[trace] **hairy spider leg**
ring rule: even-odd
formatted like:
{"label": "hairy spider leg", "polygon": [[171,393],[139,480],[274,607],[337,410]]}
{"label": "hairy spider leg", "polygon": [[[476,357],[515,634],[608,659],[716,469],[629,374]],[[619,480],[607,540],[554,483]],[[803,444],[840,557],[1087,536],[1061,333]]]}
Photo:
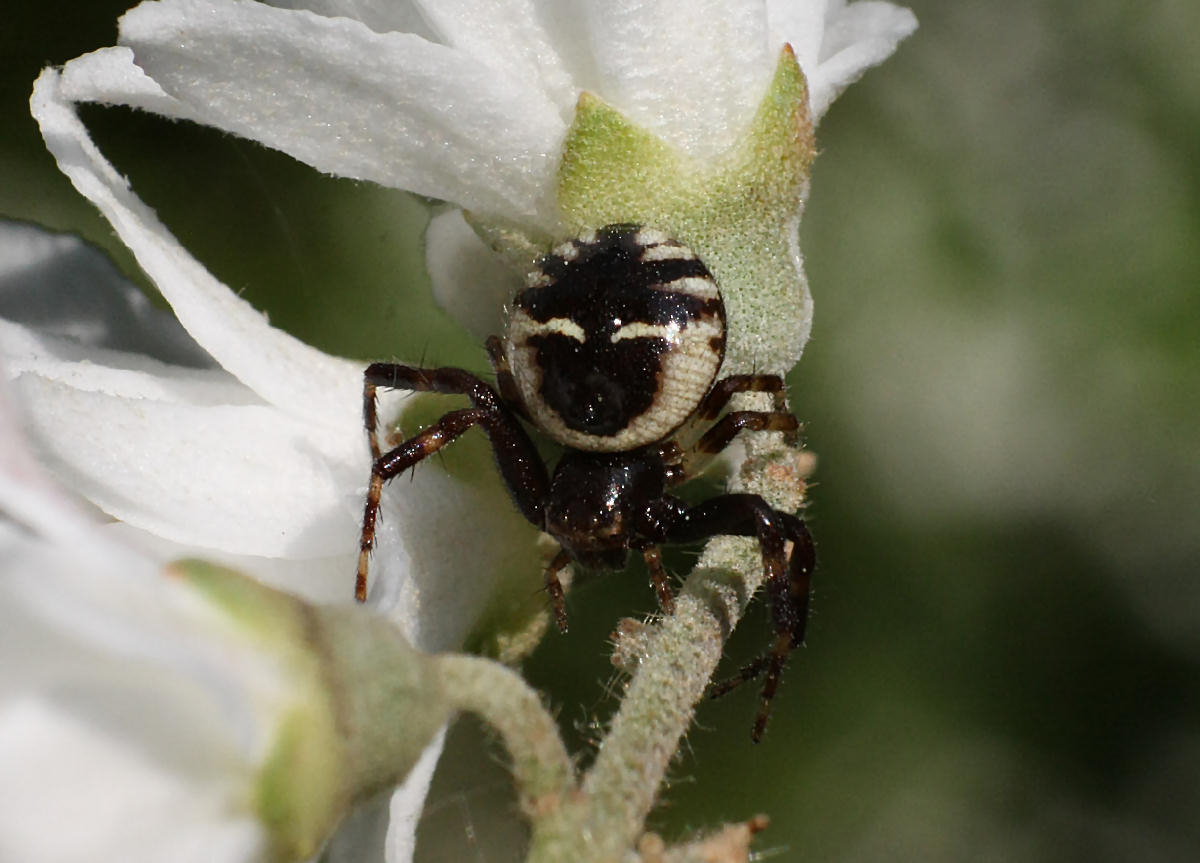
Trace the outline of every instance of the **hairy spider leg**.
{"label": "hairy spider leg", "polygon": [[485,345],[489,360],[494,372],[501,397],[507,405],[525,419],[529,419],[528,413],[525,408],[504,348],[504,341],[499,337],[494,335],[487,338]]}
{"label": "hairy spider leg", "polygon": [[685,474],[690,477],[699,473],[711,458],[726,449],[741,430],[794,432],[799,429],[799,422],[793,414],[786,412],[736,411],[725,415],[707,431],[685,456],[682,462]]}
{"label": "hairy spider leg", "polygon": [[724,450],[742,430],[763,431],[780,431],[788,433],[790,444],[794,443],[795,434],[800,427],[798,420],[786,409],[786,391],[782,379],[776,375],[734,375],[722,379],[714,384],[696,412],[697,419],[714,420],[719,416],[734,394],[746,392],[768,392],[774,396],[774,411],[736,411],[725,415],[705,432],[677,461],[686,480],[703,472],[711,458]]}
{"label": "hairy spider leg", "polygon": [[669,578],[663,565],[661,553],[657,547],[651,546],[642,550],[644,560],[647,565],[652,583],[664,613],[669,615],[674,613],[674,596],[671,589]]}
{"label": "hairy spider leg", "polygon": [[[528,435],[490,386],[467,371],[450,367],[427,369],[388,363],[373,363],[364,372],[364,417],[373,456],[372,470],[364,514],[356,579],[355,596],[360,603],[366,600],[369,553],[375,544],[375,528],[384,483],[431,455],[475,425],[483,427],[491,443],[499,470],[519,511],[535,526],[541,527],[543,507],[549,484],[546,468]],[[474,408],[451,411],[428,428],[384,454],[380,455],[377,434],[376,391],[378,387],[469,396]]]}
{"label": "hairy spider leg", "polygon": [[561,634],[566,634],[568,630],[568,620],[566,610],[564,589],[557,574],[571,562],[571,557],[568,551],[561,548],[548,565],[544,573],[544,582],[545,588],[550,597],[557,627]]}
{"label": "hairy spider leg", "polygon": [[[769,651],[744,667],[733,677],[710,690],[710,697],[716,697],[766,672],[759,711],[752,735],[754,742],[761,740],[770,714],[771,705],[789,653],[803,642],[807,622],[811,577],[815,564],[815,551],[811,537],[802,518],[772,508],[762,497],[752,494],[727,494],[691,507],[671,530],[667,539],[674,542],[690,542],[718,535],[757,536],[761,548],[769,603],[775,631],[775,638]],[[790,560],[786,556],[786,543],[789,539],[793,544]]]}
{"label": "hairy spider leg", "polygon": [[766,392],[774,394],[776,411],[781,413],[785,408],[786,389],[782,378],[777,375],[742,374],[727,376],[714,383],[696,411],[697,418],[705,420],[715,420],[734,394],[747,392]]}

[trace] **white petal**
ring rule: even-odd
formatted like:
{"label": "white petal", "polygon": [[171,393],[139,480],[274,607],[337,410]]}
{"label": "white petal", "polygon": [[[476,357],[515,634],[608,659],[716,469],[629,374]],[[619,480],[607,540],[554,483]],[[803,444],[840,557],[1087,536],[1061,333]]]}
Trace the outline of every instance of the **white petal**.
{"label": "white petal", "polygon": [[189,333],[226,369],[267,401],[308,419],[347,432],[355,426],[360,401],[357,364],[332,358],[270,326],[261,314],[210,275],[174,238],[93,145],[70,104],[59,92],[59,74],[48,68],[36,81],[31,104],[48,146],[63,171],[82,194],[97,205],[165,297]]}
{"label": "white petal", "polygon": [[[478,489],[450,479],[433,463],[386,485],[370,570],[369,604],[392,620],[415,646],[426,651],[458,649],[492,597],[494,573],[517,569],[537,575],[539,566],[530,529],[517,514],[497,483],[481,483]],[[349,602],[352,597],[362,503],[365,497],[366,471],[347,502],[348,517],[355,520],[348,540],[340,545],[354,547],[338,555],[279,558],[236,553],[190,543],[177,543],[130,525],[114,524],[108,529],[158,561],[197,555],[223,563],[314,602]]]}
{"label": "white petal", "polygon": [[327,845],[321,858],[324,863],[411,863],[415,848],[417,830],[435,767],[442,753],[446,728],[438,732],[400,785],[392,791],[383,793],[364,803],[360,803],[349,813]]}
{"label": "white petal", "polygon": [[60,531],[67,533],[85,517],[75,504],[44,472],[28,445],[22,429],[23,417],[12,395],[2,359],[0,361],[0,515],[4,515],[16,523],[47,537],[55,537]]}
{"label": "white petal", "polygon": [[628,114],[633,119],[696,157],[713,156],[733,144],[751,119],[777,59],[776,50],[768,45],[766,10],[761,0],[590,0],[586,7],[593,54],[602,80],[600,95]]}
{"label": "white petal", "polygon": [[360,21],[376,32],[383,33],[394,31],[411,33],[427,38],[434,38],[433,32],[425,22],[420,12],[410,0],[270,0],[269,5],[287,9],[306,9],[327,17],[345,17]]}
{"label": "white petal", "polygon": [[[17,629],[36,644],[58,645],[63,663],[46,663],[43,650],[31,648],[23,667],[25,681],[6,673],[0,680],[0,690],[71,694],[71,704],[100,719],[125,703],[128,714],[120,724],[122,735],[170,758],[177,767],[197,775],[222,774],[231,764],[258,764],[266,756],[281,701],[290,698],[277,658],[264,652],[209,601],[182,582],[165,578],[153,562],[113,540],[93,523],[77,522],[68,534],[41,538],[0,521],[0,546],[10,570],[0,585],[3,615],[19,614]],[[189,749],[175,752],[176,729],[188,727]],[[21,504],[14,509],[5,503],[5,511],[22,519]],[[12,623],[2,628],[7,638]]]}
{"label": "white petal", "polygon": [[[377,609],[399,623],[416,647],[431,652],[459,649],[491,599],[499,574],[530,574],[530,602],[537,603],[536,579],[542,565],[535,547],[536,532],[519,514],[495,474],[471,483],[447,478],[434,463],[420,464],[412,474],[393,481],[386,490],[371,568],[372,589],[368,597]],[[361,497],[356,510],[361,512]]]}
{"label": "white petal", "polygon": [[113,522],[105,526],[105,531],[113,533],[123,543],[162,564],[181,559],[198,557],[246,574],[267,585],[296,595],[313,604],[347,603],[352,595],[356,554],[348,553],[327,557],[297,558],[279,558],[234,553],[220,549],[174,542],[124,522]]}
{"label": "white petal", "polygon": [[84,391],[28,373],[15,381],[14,392],[23,400],[32,434],[47,463],[71,488],[113,516],[182,544],[277,557],[315,557],[350,552],[357,534],[355,491],[366,479],[365,443],[355,436],[342,438],[267,406],[190,405]]}
{"label": "white petal", "polygon": [[52,233],[34,225],[0,221],[0,317],[35,328],[42,334],[65,337],[74,343],[147,355],[169,363],[197,368],[214,367],[214,361],[192,339],[173,316],[153,306],[142,291],[121,274],[106,255],[74,235]]}
{"label": "white petal", "polygon": [[503,331],[505,305],[510,302],[521,285],[521,279],[502,264],[497,257],[467,224],[460,210],[446,209],[431,218],[426,235],[426,266],[431,279],[435,297],[439,305],[480,340]]}
{"label": "white petal", "polygon": [[391,818],[386,839],[386,863],[410,863],[414,854],[417,828],[434,771],[443,749],[446,731],[444,727],[426,749],[403,783],[397,788],[390,801],[389,809]]}
{"label": "white petal", "polygon": [[74,59],[64,66],[61,82],[61,92],[64,99],[71,101],[89,101],[104,104],[120,104],[142,109],[177,119],[198,119],[188,106],[169,95],[139,67],[134,64],[132,51],[124,46],[99,49]]}
{"label": "white petal", "polygon": [[875,0],[862,0],[846,6],[828,18],[818,66],[809,77],[810,101],[815,119],[819,119],[838,95],[868,69],[884,61],[895,51],[898,44],[917,29],[917,19],[908,9]]}
{"label": "white petal", "polygon": [[137,62],[164,90],[187,105],[202,121],[279,149],[323,171],[376,182],[447,200],[486,213],[502,213],[526,219],[545,218],[555,165],[552,157],[565,130],[564,121],[534,82],[514,79],[506,70],[488,67],[469,55],[407,33],[377,33],[351,18],[324,18],[304,11],[281,10],[242,0],[166,0],[137,7],[122,18],[120,42],[133,48]]}
{"label": "white petal", "polygon": [[[0,802],[0,859],[79,859],[77,842],[91,842],[88,853],[111,857],[125,842],[195,860],[207,837],[219,845],[239,835],[254,849],[263,837],[243,808],[252,766],[265,755],[275,712],[267,706],[279,688],[277,664],[226,638],[229,623],[180,582],[164,578],[150,562],[106,538],[91,524],[78,524],[69,541],[47,541],[0,519],[0,544],[8,569],[0,586],[0,645],[6,655],[22,655],[22,661],[0,668],[0,774],[5,776],[0,796],[9,788],[21,798]],[[46,837],[47,818],[73,825],[65,837]],[[6,854],[8,841],[14,848],[32,842],[46,857]]]}
{"label": "white petal", "polygon": [[[86,524],[70,544],[46,543],[0,518],[0,553],[10,568],[0,586],[0,650],[24,661],[0,666],[0,808],[0,860],[73,861],[97,855],[132,860],[259,860],[266,849],[262,828],[248,811],[255,767],[267,756],[281,699],[290,697],[274,657],[260,655],[257,642],[233,637],[226,618],[179,581],[164,578],[150,562]],[[442,743],[439,734],[401,788],[399,828],[412,831]],[[46,834],[65,819],[72,827],[60,837]],[[12,478],[0,474],[0,507],[10,496],[2,493]],[[376,838],[382,859],[383,829]]]}
{"label": "white petal", "polygon": [[230,811],[231,790],[181,775],[152,760],[118,733],[84,722],[57,706],[42,700],[25,699],[0,703],[0,795],[0,859],[25,863],[74,863],[81,860],[121,860],[130,863],[194,863],[252,861],[266,852],[265,833],[252,818]]}
{"label": "white petal", "polygon": [[[235,564],[265,581],[314,598],[350,599],[369,461],[361,434],[346,440],[344,451],[321,430],[266,406],[190,405],[82,391],[29,373],[15,380],[14,393],[21,398],[42,459],[77,493],[137,529]],[[371,569],[370,602],[397,623],[416,646],[426,650],[457,649],[488,602],[494,573],[537,570],[531,527],[518,515],[497,477],[469,482],[452,478],[432,462],[386,486]]]}
{"label": "white petal", "polygon": [[509,79],[540,90],[557,108],[564,122],[570,121],[579,92],[541,20],[534,0],[491,0],[483,5],[473,0],[417,0],[431,26],[435,28],[439,41],[490,68],[501,71]]}
{"label": "white petal", "polygon": [[791,44],[799,63],[806,76],[811,75],[818,65],[825,28],[827,13],[830,6],[839,7],[845,4],[843,0],[789,0],[767,0],[768,28],[772,45],[780,46],[785,43]]}
{"label": "white petal", "polygon": [[14,378],[25,373],[33,373],[49,380],[65,383],[79,390],[111,394],[131,398],[147,398],[165,402],[199,404],[262,404],[249,389],[222,369],[197,369],[164,363],[140,354],[82,345],[72,339],[50,336],[0,319],[0,353],[10,376]]}

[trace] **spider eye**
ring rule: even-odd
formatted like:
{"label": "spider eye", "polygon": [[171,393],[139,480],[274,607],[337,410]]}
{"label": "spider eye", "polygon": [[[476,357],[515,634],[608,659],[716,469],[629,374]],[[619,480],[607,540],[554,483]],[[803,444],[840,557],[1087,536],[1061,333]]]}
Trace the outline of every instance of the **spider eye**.
{"label": "spider eye", "polygon": [[533,421],[554,438],[573,448],[597,451],[625,451],[669,436],[692,414],[714,380],[724,354],[724,307],[713,277],[694,252],[655,229],[617,224],[580,236],[545,256],[515,299],[508,327],[507,349],[513,377]]}

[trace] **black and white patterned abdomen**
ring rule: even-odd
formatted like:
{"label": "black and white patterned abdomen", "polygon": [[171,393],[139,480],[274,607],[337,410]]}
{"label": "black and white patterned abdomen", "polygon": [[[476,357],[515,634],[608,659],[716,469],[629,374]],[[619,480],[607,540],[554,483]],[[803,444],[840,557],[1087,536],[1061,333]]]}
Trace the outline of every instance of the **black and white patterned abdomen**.
{"label": "black and white patterned abdomen", "polygon": [[714,381],[725,353],[725,312],[718,288],[707,268],[691,250],[654,228],[614,224],[564,243],[542,259],[514,300],[507,331],[508,359],[518,391],[532,420],[549,435],[569,447],[592,451],[625,451],[668,437],[690,417]]}

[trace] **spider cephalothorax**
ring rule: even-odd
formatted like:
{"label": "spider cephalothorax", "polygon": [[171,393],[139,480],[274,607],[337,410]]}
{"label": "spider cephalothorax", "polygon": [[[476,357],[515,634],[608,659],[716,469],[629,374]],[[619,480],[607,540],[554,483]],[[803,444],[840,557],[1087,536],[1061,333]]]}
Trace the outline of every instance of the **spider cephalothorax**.
{"label": "spider cephalothorax", "polygon": [[[368,563],[383,484],[477,424],[487,433],[515,505],[529,521],[559,542],[560,550],[547,567],[545,581],[560,631],[568,629],[564,596],[558,574],[572,559],[589,568],[622,568],[631,549],[643,553],[662,607],[669,613],[674,601],[658,549],[661,544],[691,542],[721,534],[757,536],[761,548],[776,637],[769,652],[736,675],[735,683],[766,673],[754,740],[761,738],[786,657],[803,639],[814,550],[802,518],[775,509],[756,494],[724,494],[690,507],[667,490],[693,476],[743,429],[794,432],[799,424],[785,408],[783,380],[773,375],[734,375],[717,380],[725,348],[725,309],[713,275],[690,249],[654,228],[614,224],[567,241],[542,258],[513,302],[505,338],[492,337],[487,344],[500,392],[465,370],[375,363],[365,370],[364,417],[374,460],[364,517],[356,585],[357,599],[366,599]],[[430,427],[384,454],[378,446],[375,392],[377,387],[467,395],[473,407],[451,411]],[[518,415],[567,447],[552,473],[546,469]],[[738,392],[769,392],[775,396],[775,410],[721,412]],[[713,423],[697,440],[691,429],[703,422]]]}

